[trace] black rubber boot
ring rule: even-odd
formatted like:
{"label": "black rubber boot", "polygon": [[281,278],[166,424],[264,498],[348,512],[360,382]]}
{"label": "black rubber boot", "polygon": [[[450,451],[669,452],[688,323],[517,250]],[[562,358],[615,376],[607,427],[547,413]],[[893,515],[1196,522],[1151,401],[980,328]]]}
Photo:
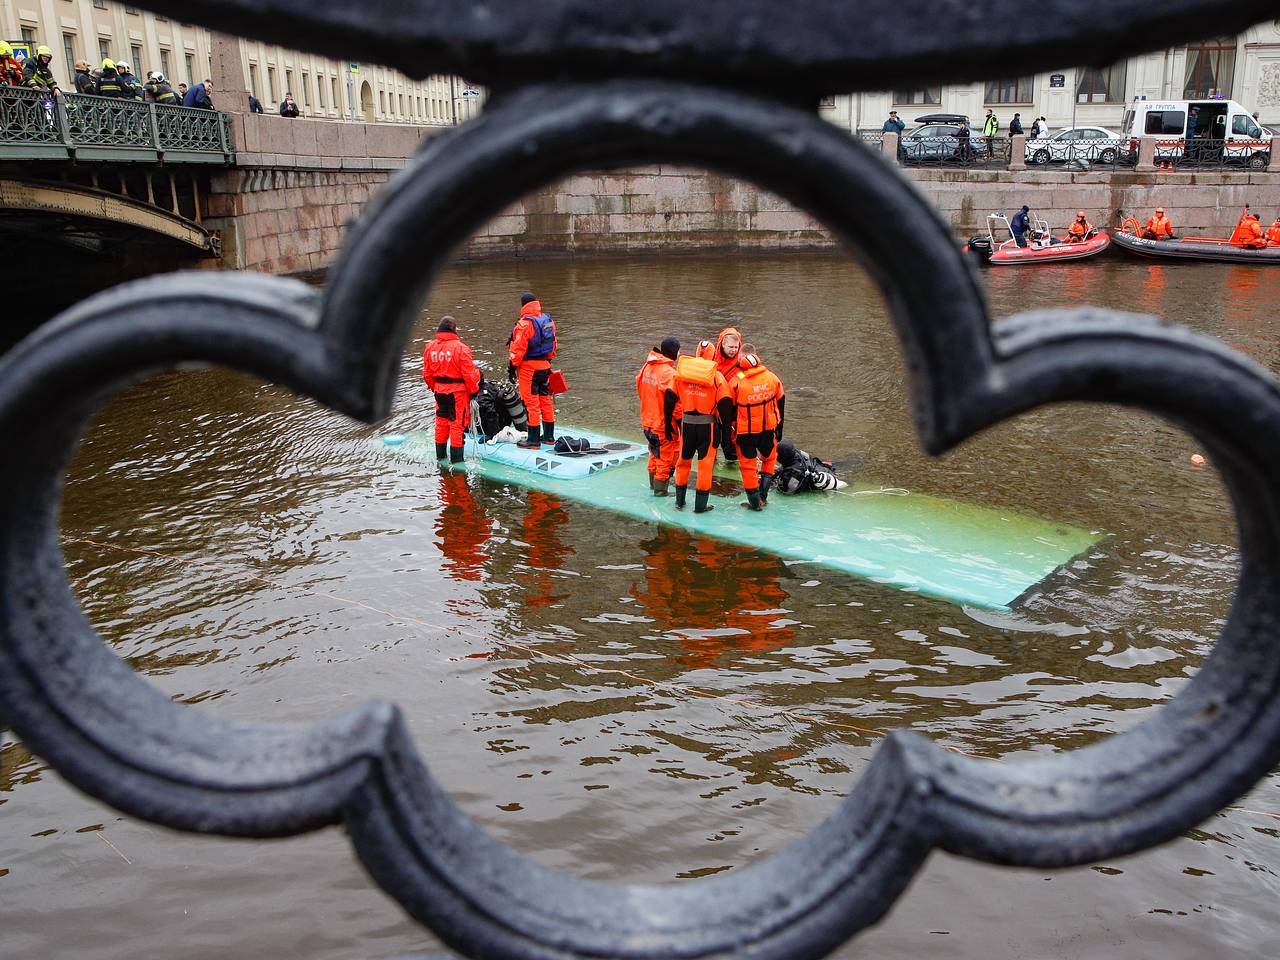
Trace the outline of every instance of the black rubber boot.
{"label": "black rubber boot", "polygon": [[666,497],[668,494],[669,479],[656,480],[656,478],[653,482],[653,492],[655,497]]}
{"label": "black rubber boot", "polygon": [[709,504],[710,491],[703,491],[699,490],[695,492],[695,504],[694,513],[699,514],[712,511],[715,508]]}
{"label": "black rubber boot", "polygon": [[464,459],[464,446],[450,446],[449,456],[450,462],[453,464],[463,463]]}
{"label": "black rubber boot", "polygon": [[655,488],[656,479],[654,473],[648,473],[648,485],[651,492],[653,492]]}
{"label": "black rubber boot", "polygon": [[768,495],[774,482],[775,475],[771,473],[761,473],[759,492],[762,505],[767,505]]}
{"label": "black rubber boot", "polygon": [[740,505],[743,507],[758,512],[762,510],[760,493],[759,489],[746,489],[747,502]]}
{"label": "black rubber boot", "polygon": [[554,444],[555,440],[554,431],[554,422],[544,422],[542,423],[541,442],[544,444]]}
{"label": "black rubber boot", "polygon": [[675,485],[675,507],[679,510],[684,510],[686,503],[687,485]]}
{"label": "black rubber boot", "polygon": [[435,451],[437,460],[444,460],[447,458],[448,444],[437,442],[435,445]]}
{"label": "black rubber boot", "polygon": [[527,438],[517,443],[518,448],[531,449],[537,449],[541,447],[540,426],[529,425]]}

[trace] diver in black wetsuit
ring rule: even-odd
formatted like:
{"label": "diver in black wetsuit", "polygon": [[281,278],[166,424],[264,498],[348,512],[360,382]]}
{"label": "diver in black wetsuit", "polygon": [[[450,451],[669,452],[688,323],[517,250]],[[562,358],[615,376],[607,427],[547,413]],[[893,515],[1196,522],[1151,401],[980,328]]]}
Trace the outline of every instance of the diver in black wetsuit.
{"label": "diver in black wetsuit", "polygon": [[836,476],[833,465],[797,448],[789,441],[783,441],[778,448],[778,467],[773,489],[787,495],[796,494],[814,490],[826,492],[840,489],[846,484]]}

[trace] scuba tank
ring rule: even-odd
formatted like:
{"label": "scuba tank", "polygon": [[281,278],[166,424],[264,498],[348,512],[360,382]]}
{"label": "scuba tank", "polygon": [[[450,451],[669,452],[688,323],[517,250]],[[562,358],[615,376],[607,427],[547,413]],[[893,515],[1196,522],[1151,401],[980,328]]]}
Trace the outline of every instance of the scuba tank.
{"label": "scuba tank", "polygon": [[509,382],[494,382],[493,387],[508,418],[510,425],[521,431],[528,430],[528,419],[525,406],[515,385]]}

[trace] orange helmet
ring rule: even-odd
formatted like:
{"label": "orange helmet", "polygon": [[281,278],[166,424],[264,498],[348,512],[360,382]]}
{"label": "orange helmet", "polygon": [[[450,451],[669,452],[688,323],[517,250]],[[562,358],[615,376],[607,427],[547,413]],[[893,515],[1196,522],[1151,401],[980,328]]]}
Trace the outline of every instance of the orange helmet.
{"label": "orange helmet", "polygon": [[739,358],[739,365],[744,369],[750,370],[757,367],[762,366],[760,359],[754,352],[748,352],[744,351]]}

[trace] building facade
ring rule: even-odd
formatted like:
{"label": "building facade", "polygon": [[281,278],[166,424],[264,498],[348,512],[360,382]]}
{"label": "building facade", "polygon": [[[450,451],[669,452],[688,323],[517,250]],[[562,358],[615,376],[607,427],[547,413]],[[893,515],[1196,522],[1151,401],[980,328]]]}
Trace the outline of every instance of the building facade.
{"label": "building facade", "polygon": [[[456,77],[440,75],[414,81],[393,70],[369,64],[350,64],[248,40],[240,42],[244,73],[241,91],[214,90],[214,105],[223,106],[232,96],[248,99],[244,91],[252,91],[267,112],[276,112],[286,93],[292,94],[303,116],[320,119],[444,126],[465,120],[479,110],[481,93]],[[211,34],[207,30],[109,0],[1,0],[0,27],[11,44],[46,45],[54,52],[54,71],[68,89],[74,89],[74,62],[82,59],[97,68],[105,58],[128,62],[139,79],[149,71],[162,72],[176,89],[179,83],[198,83],[212,76]]]}
{"label": "building facade", "polygon": [[826,119],[849,131],[879,131],[890,110],[897,110],[909,128],[917,117],[932,113],[957,113],[969,116],[976,127],[988,107],[998,116],[1003,132],[1017,111],[1028,134],[1034,119],[1044,115],[1053,131],[1072,125],[1097,125],[1117,130],[1127,104],[1140,96],[1149,100],[1192,99],[1219,96],[1239,102],[1251,112],[1258,111],[1261,123],[1280,129],[1280,21],[1263,23],[1236,37],[1221,37],[1128,59],[1105,69],[1069,68],[975,84],[934,86],[913,90],[825,97],[819,110]]}

